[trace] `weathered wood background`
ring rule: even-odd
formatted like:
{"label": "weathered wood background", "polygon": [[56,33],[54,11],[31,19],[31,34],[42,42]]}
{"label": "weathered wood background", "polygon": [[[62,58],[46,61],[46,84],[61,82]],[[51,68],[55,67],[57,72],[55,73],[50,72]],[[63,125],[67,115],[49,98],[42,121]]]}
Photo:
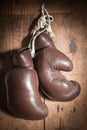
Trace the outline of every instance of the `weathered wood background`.
{"label": "weathered wood background", "polygon": [[10,64],[11,55],[10,52],[15,49],[20,47],[28,42],[28,38],[27,37],[29,30],[29,28],[32,22],[39,14],[40,6],[43,1],[43,0],[0,0],[0,130],[87,130],[87,7],[86,0],[59,0],[61,1],[55,0],[51,1],[51,0],[44,1],[46,3],[46,7],[50,14],[54,16],[55,20],[52,24],[53,31],[55,32],[55,36],[53,39],[57,48],[62,51],[68,56],[70,57],[73,62],[74,66],[74,68],[72,72],[68,72],[68,73],[63,72],[63,74],[67,76],[68,79],[73,79],[77,81],[81,84],[81,93],[79,97],[78,97],[74,100],[73,101],[64,103],[60,102],[55,102],[45,99],[45,103],[46,103],[49,109],[49,114],[45,120],[37,121],[32,121],[14,118],[6,111],[5,107],[6,99],[5,101],[4,80],[4,72],[6,69],[11,67]]}

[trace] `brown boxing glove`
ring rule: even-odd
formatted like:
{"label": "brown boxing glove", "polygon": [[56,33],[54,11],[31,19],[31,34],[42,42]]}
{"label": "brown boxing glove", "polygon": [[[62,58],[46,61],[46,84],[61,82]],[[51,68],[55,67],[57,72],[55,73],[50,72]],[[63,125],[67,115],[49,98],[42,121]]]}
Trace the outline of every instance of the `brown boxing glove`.
{"label": "brown boxing glove", "polygon": [[20,49],[16,51],[13,57],[13,62],[15,67],[11,70],[8,71],[10,72],[7,72],[5,80],[7,95],[7,107],[8,109],[14,116],[19,117],[26,119],[34,120],[38,120],[42,119],[46,117],[48,113],[48,109],[46,105],[42,102],[41,98],[38,92],[38,81],[37,74],[33,67],[33,64],[30,52],[29,53],[29,49]]}
{"label": "brown boxing glove", "polygon": [[71,71],[73,67],[71,60],[68,57],[58,50],[56,48],[50,36],[45,32],[43,32],[36,38],[35,43],[36,54],[34,60],[35,67],[38,74],[39,79],[41,86],[42,91],[51,99],[53,99],[59,101],[69,101],[73,99],[79,95],[80,91],[80,84],[75,81],[68,81],[65,76],[64,76],[59,72],[62,71]]}

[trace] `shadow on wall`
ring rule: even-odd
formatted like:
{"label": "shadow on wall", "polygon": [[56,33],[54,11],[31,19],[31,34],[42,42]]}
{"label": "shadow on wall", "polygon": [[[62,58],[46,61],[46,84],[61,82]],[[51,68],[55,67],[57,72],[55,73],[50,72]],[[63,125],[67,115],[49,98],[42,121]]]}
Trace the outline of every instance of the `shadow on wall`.
{"label": "shadow on wall", "polygon": [[6,97],[6,93],[5,82],[5,76],[8,70],[13,68],[11,58],[12,60],[12,56],[15,50],[11,50],[13,51],[9,51],[5,53],[0,53],[0,109],[5,112],[8,113],[6,105],[6,99],[7,101]]}

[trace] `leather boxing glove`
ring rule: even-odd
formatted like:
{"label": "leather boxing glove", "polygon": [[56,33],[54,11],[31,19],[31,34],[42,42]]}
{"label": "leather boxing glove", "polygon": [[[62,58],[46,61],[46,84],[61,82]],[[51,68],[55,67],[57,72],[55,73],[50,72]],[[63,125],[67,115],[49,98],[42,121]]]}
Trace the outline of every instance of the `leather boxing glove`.
{"label": "leather boxing glove", "polygon": [[35,42],[35,46],[36,54],[34,60],[35,68],[38,74],[39,79],[41,86],[42,91],[51,99],[59,101],[69,101],[73,99],[79,95],[80,91],[80,84],[75,81],[68,81],[65,76],[62,75],[60,71],[71,71],[73,67],[73,65],[71,61],[68,57],[58,50],[56,48],[50,36],[45,32],[43,32],[36,38]]}
{"label": "leather boxing glove", "polygon": [[29,53],[29,49],[20,49],[16,51],[13,57],[13,63],[15,67],[11,70],[8,71],[6,75],[5,82],[7,94],[7,107],[8,109],[14,116],[26,119],[34,120],[38,120],[42,119],[46,117],[48,113],[48,109],[46,105],[42,102],[41,98],[38,92],[38,81],[37,74],[33,67],[33,64],[30,52]]}

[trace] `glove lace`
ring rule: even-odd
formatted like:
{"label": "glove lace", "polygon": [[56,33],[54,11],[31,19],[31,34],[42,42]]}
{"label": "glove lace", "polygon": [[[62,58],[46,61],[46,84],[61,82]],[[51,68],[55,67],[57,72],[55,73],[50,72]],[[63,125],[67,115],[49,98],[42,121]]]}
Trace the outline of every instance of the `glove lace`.
{"label": "glove lace", "polygon": [[28,48],[30,48],[32,58],[34,58],[35,54],[35,41],[38,35],[39,35],[43,32],[46,31],[51,37],[55,35],[54,34],[51,27],[51,23],[54,19],[53,16],[49,15],[48,11],[45,9],[45,5],[43,3],[41,10],[41,15],[37,22],[37,23],[34,27],[33,31],[32,32],[32,36],[30,41],[28,45]]}

